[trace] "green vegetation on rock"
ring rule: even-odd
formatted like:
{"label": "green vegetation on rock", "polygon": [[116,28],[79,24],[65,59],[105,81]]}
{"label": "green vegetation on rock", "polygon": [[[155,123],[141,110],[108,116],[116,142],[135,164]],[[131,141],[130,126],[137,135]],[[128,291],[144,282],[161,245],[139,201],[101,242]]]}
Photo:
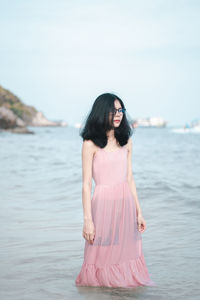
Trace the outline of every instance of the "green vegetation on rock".
{"label": "green vegetation on rock", "polygon": [[29,106],[25,104],[15,95],[8,90],[3,88],[4,87],[0,86],[0,106],[4,106],[12,111],[16,116],[20,118],[28,124],[29,123],[30,123],[33,118],[37,112],[37,111],[33,106]]}

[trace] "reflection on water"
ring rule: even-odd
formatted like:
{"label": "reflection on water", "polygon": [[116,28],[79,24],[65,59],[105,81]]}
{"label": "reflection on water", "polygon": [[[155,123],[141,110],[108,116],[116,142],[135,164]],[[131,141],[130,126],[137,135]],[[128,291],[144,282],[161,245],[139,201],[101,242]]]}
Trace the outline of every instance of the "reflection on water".
{"label": "reflection on water", "polygon": [[157,299],[197,299],[199,291],[198,276],[200,269],[198,262],[200,253],[199,232],[200,185],[199,181],[200,167],[200,136],[196,134],[180,134],[169,129],[137,129],[133,137],[133,169],[138,195],[144,216],[147,223],[147,230],[142,234],[145,259],[152,278],[157,283],[157,287],[139,287],[134,289],[95,287],[76,287],[74,281],[80,269],[83,259],[84,240],[82,236],[81,163],[81,139],[78,135],[78,129],[69,128],[31,128],[37,133],[33,135],[19,135],[0,133],[0,159],[1,169],[0,192],[0,261],[1,265],[0,278],[0,296],[2,300],[13,299],[17,300],[28,299],[80,299]]}

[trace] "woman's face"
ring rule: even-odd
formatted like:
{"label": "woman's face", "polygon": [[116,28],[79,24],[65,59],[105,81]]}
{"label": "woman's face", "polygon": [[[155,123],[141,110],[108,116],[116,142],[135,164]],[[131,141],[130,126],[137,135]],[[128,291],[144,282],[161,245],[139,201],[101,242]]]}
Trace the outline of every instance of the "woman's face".
{"label": "woman's face", "polygon": [[[118,111],[119,108],[122,108],[120,103],[119,100],[116,99],[114,102],[115,109],[117,110],[116,113],[113,118],[113,123],[114,127],[116,127],[120,126],[121,121],[123,117],[123,113]],[[112,111],[110,114],[110,122],[112,118]]]}

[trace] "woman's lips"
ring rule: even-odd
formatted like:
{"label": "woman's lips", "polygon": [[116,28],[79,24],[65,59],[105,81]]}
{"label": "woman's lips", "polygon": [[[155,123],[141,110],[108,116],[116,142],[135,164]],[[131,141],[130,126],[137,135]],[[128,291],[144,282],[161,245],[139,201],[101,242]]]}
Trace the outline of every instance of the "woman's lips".
{"label": "woman's lips", "polygon": [[115,120],[113,121],[119,123],[121,121],[119,120]]}

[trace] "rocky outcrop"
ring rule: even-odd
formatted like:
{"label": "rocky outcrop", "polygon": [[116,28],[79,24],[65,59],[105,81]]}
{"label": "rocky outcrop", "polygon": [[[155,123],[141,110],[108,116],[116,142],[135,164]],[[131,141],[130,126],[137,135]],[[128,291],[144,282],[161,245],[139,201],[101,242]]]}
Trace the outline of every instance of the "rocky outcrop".
{"label": "rocky outcrop", "polygon": [[34,116],[30,123],[28,123],[32,126],[62,126],[62,124],[60,122],[50,121],[47,119],[46,118],[43,114],[43,113],[38,111]]}
{"label": "rocky outcrop", "polygon": [[24,121],[16,116],[11,110],[3,106],[1,106],[0,109],[0,128],[3,130],[8,130],[12,132],[21,133],[33,133],[33,132],[27,129]]}
{"label": "rocky outcrop", "polygon": [[22,132],[33,133],[27,129],[26,126],[65,126],[68,125],[64,122],[51,121],[46,118],[43,113],[37,110],[32,106],[27,105],[22,102],[18,97],[9,91],[0,86],[0,129],[5,130],[10,130],[13,132]]}
{"label": "rocky outcrop", "polygon": [[20,127],[24,127],[26,126],[24,121],[17,117],[12,111],[7,108],[2,106],[1,108],[0,106],[0,127],[3,129],[14,128],[18,126]]}

